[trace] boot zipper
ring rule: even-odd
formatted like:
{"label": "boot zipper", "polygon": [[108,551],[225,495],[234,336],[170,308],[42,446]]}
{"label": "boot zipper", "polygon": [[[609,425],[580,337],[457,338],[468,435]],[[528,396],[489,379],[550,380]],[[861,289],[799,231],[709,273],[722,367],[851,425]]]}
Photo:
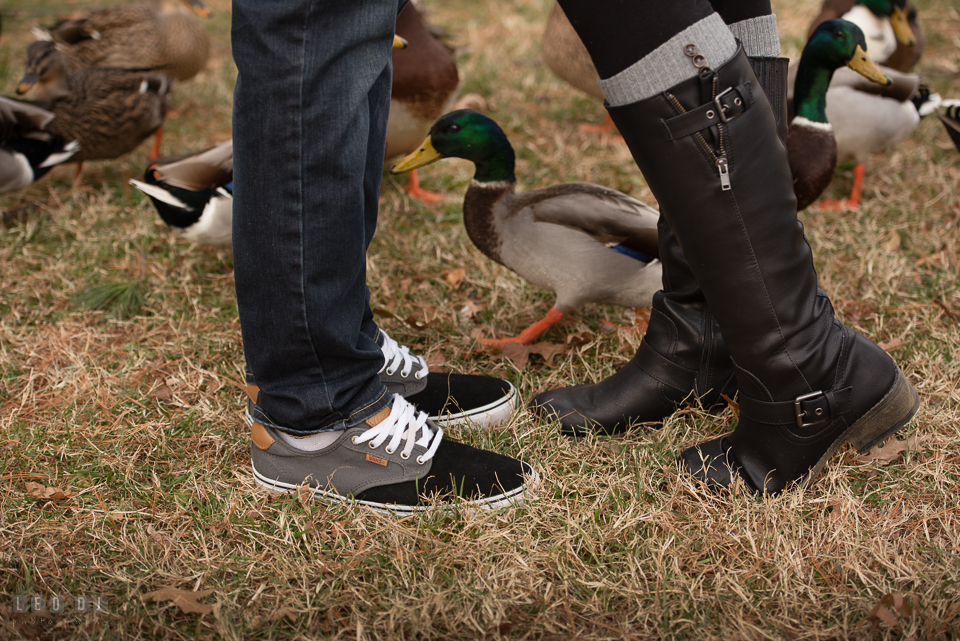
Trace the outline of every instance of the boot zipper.
{"label": "boot zipper", "polygon": [[731,182],[729,176],[729,170],[727,160],[725,156],[722,156],[716,159],[716,164],[719,171],[721,186],[722,190],[726,191],[731,189]]}
{"label": "boot zipper", "polygon": [[[725,132],[725,128],[721,122],[717,124],[719,135],[719,154],[712,149],[700,132],[694,134],[702,147],[714,161],[719,173],[721,188],[724,191],[731,190],[732,187],[729,175],[729,166],[724,150]],[[668,93],[668,98],[674,106],[681,114],[686,113],[686,109],[682,105],[676,97]],[[715,87],[718,79],[714,79]]]}

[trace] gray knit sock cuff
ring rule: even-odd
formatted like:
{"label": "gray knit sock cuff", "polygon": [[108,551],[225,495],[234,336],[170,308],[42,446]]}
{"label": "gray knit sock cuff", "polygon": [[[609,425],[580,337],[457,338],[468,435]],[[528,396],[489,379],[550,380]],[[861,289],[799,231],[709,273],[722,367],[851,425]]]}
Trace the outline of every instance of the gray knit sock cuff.
{"label": "gray knit sock cuff", "polygon": [[611,77],[599,81],[609,106],[614,107],[633,103],[654,96],[687,79],[698,75],[699,69],[693,65],[693,59],[684,52],[685,44],[695,44],[698,52],[704,56],[707,66],[717,68],[736,55],[737,46],[734,36],[718,14],[714,13],[681,31],[665,43],[626,69]]}
{"label": "gray knit sock cuff", "polygon": [[757,17],[727,25],[735,37],[740,40],[743,45],[746,55],[753,57],[780,57],[781,49],[777,31],[776,17],[773,13],[766,16]]}

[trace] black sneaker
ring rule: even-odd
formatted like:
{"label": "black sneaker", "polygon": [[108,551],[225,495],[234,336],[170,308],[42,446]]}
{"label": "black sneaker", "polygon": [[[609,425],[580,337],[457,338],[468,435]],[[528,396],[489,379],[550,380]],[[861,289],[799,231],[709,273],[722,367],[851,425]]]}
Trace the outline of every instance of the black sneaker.
{"label": "black sneaker", "polygon": [[521,504],[538,478],[535,470],[521,461],[443,438],[443,430],[429,422],[425,413],[418,411],[400,395],[394,395],[393,404],[362,424],[341,432],[335,442],[315,450],[297,449],[294,440],[258,421],[251,424],[253,474],[256,482],[270,491],[283,493],[307,486],[317,500],[356,503],[380,512],[408,515],[434,508],[445,509],[461,506],[471,509],[500,509]]}
{"label": "black sneaker", "polygon": [[[487,376],[430,372],[424,358],[410,353],[408,346],[401,346],[381,329],[380,333],[385,361],[379,373],[380,378],[390,393],[399,394],[412,403],[419,411],[426,412],[431,422],[442,427],[470,427],[487,428],[506,422],[514,413],[519,397],[514,386],[508,380]],[[252,413],[258,389],[248,371],[247,378],[248,402],[244,419],[249,427],[252,423]]]}
{"label": "black sneaker", "polygon": [[385,362],[379,373],[381,380],[390,392],[401,395],[419,410],[427,413],[430,421],[443,427],[470,425],[483,428],[495,426],[508,420],[514,413],[518,398],[516,390],[509,381],[488,376],[430,372],[424,358],[410,353],[408,346],[401,346],[381,329],[380,333]]}

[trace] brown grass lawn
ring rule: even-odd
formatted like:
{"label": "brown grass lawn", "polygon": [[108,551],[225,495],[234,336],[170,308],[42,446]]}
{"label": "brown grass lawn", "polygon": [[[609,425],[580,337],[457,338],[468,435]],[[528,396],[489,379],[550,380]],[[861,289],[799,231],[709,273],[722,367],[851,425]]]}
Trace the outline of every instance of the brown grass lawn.
{"label": "brown grass lawn", "polygon": [[[249,474],[249,439],[242,421],[242,352],[229,253],[191,245],[171,235],[146,200],[123,186],[145,166],[148,144],[116,162],[89,163],[82,188],[71,191],[72,166],[60,168],[25,192],[0,196],[0,209],[38,202],[40,208],[0,232],[0,638],[207,639],[552,638],[731,639],[956,638],[960,619],[960,508],[958,502],[960,259],[960,158],[937,121],[929,117],[897,148],[871,158],[859,212],[802,214],[822,282],[843,320],[890,350],[919,391],[923,405],[917,419],[899,434],[910,446],[883,459],[846,451],[833,459],[815,486],[764,499],[707,492],[679,474],[673,460],[682,447],[730,428],[737,416],[684,409],[658,430],[639,427],[626,437],[570,441],[521,413],[499,430],[455,436],[532,462],[545,478],[534,501],[513,512],[399,519],[260,492]],[[423,185],[447,195],[439,206],[411,201],[402,191],[403,180],[384,176],[380,228],[369,258],[370,283],[385,329],[451,370],[498,374],[514,381],[525,398],[548,386],[600,380],[630,358],[640,338],[616,327],[632,322],[632,310],[590,305],[572,314],[542,338],[566,348],[549,362],[534,355],[521,371],[501,353],[476,353],[473,334],[515,333],[548,311],[552,298],[487,260],[468,242],[459,209],[472,168],[458,160],[423,169]],[[539,60],[539,39],[551,1],[426,0],[431,18],[457,46],[463,92],[480,93],[517,148],[521,189],[577,179],[598,182],[655,202],[623,145],[576,131],[575,121],[602,121],[602,106],[555,79]],[[229,1],[215,0],[209,27],[218,43],[212,63],[197,79],[176,89],[163,152],[198,150],[229,136],[234,69],[229,52]],[[918,71],[944,96],[960,97],[960,14],[954,0],[917,0],[929,47]],[[31,28],[69,10],[100,5],[100,0],[4,2],[0,63],[0,92],[12,95]],[[107,595],[107,612],[18,615],[14,595]],[[785,53],[796,57],[819,0],[775,1]],[[91,287],[125,282],[130,305],[96,310],[83,306]],[[852,181],[849,167],[839,169],[829,195],[842,197]],[[471,300],[483,308],[473,319],[459,314]],[[465,280],[455,288],[445,276],[465,269]]]}

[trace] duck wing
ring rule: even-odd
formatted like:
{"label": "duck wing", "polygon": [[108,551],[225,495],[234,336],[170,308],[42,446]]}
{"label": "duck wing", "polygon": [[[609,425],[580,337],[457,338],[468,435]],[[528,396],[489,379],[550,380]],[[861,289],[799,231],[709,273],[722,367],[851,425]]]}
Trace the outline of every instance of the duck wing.
{"label": "duck wing", "polygon": [[161,181],[169,185],[192,191],[201,191],[223,186],[233,180],[233,148],[231,139],[202,152],[184,157],[159,159],[151,165],[152,169],[159,172]]}
{"label": "duck wing", "polygon": [[604,243],[623,243],[650,256],[659,258],[658,229],[659,211],[618,191],[595,184],[580,182],[569,182],[544,189],[517,195],[519,205],[529,208],[535,221],[560,225],[575,229],[591,236]]}
{"label": "duck wing", "polygon": [[28,133],[34,131],[44,130],[55,117],[52,112],[30,103],[0,96],[0,144],[16,133]]}

